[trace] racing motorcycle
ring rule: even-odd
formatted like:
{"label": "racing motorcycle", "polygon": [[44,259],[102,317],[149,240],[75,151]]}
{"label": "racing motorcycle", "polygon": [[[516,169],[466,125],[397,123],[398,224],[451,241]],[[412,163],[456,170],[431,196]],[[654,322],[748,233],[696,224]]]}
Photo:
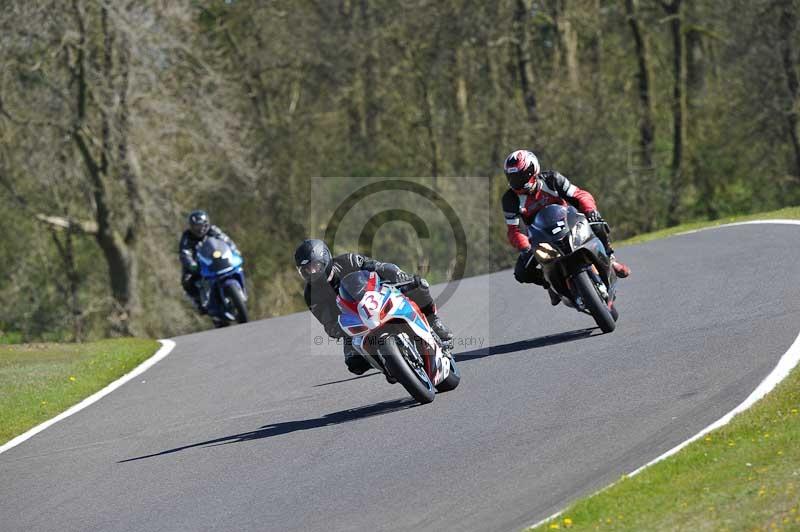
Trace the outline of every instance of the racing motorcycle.
{"label": "racing motorcycle", "polygon": [[244,260],[236,248],[215,237],[209,237],[201,245],[197,252],[201,279],[200,284],[201,304],[206,308],[216,327],[224,327],[234,322],[245,323],[249,320],[246,305],[247,297],[245,285],[243,267]]}
{"label": "racing motorcycle", "polygon": [[[565,305],[591,315],[604,333],[612,332],[615,328],[618,315],[615,305],[617,278],[605,247],[592,229],[592,224],[572,206],[550,205],[538,212],[527,231],[535,257],[541,266],[546,280],[559,296]],[[598,222],[605,225],[602,230],[609,230],[605,222]]]}
{"label": "racing motorcycle", "polygon": [[448,346],[442,343],[431,329],[426,318],[415,303],[404,295],[403,291],[418,286],[416,280],[393,284],[381,280],[375,272],[359,271],[348,274],[342,279],[337,302],[340,310],[339,325],[352,338],[353,346],[369,363],[372,367],[401,383],[411,396],[421,404],[433,402],[436,393],[455,389],[460,381],[460,374]]}

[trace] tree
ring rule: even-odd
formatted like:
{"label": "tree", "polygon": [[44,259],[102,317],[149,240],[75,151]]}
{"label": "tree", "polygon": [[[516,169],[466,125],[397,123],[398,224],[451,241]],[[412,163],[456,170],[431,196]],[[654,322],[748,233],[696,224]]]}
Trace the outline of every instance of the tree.
{"label": "tree", "polygon": [[625,7],[628,22],[635,44],[637,63],[638,96],[640,113],[639,123],[640,143],[640,154],[642,165],[647,172],[654,167],[653,148],[655,137],[655,128],[653,100],[651,89],[652,81],[652,72],[650,52],[648,39],[640,19],[637,8],[638,0],[625,0]]}
{"label": "tree", "polygon": [[683,29],[683,0],[660,0],[662,7],[668,15],[672,42],[673,82],[672,108],[673,120],[673,137],[670,192],[667,210],[667,225],[674,225],[679,223],[678,211],[685,184],[684,154],[685,148],[688,113],[686,91],[687,79],[685,35]]}
{"label": "tree", "polygon": [[778,31],[779,39],[779,47],[785,78],[787,95],[786,100],[786,129],[794,157],[794,163],[791,173],[795,178],[800,179],[800,134],[798,130],[798,117],[800,113],[800,82],[798,78],[797,33],[798,17],[796,3],[792,0],[780,0],[778,4],[779,12]]}

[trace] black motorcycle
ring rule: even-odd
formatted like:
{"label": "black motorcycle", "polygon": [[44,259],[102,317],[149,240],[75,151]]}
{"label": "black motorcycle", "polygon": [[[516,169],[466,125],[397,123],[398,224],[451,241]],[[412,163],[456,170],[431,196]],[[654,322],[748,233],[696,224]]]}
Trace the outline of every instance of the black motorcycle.
{"label": "black motorcycle", "polygon": [[[614,305],[616,292],[617,276],[611,264],[609,255],[600,239],[596,235],[586,217],[571,206],[550,205],[538,212],[528,230],[529,237],[535,258],[541,265],[546,280],[566,305],[591,315],[604,333],[613,332],[619,315]],[[600,230],[608,231],[608,226],[602,221]]]}

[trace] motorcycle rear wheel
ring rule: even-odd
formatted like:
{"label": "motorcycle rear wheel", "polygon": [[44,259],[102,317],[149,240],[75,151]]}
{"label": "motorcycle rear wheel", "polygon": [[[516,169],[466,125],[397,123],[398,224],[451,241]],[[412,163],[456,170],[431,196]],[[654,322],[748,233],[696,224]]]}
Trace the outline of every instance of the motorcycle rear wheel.
{"label": "motorcycle rear wheel", "polygon": [[226,285],[224,289],[226,296],[231,302],[236,311],[236,319],[238,323],[248,323],[248,314],[244,295],[242,289],[238,283]]}
{"label": "motorcycle rear wheel", "polygon": [[431,403],[435,397],[435,388],[423,368],[414,368],[403,354],[397,340],[392,334],[381,335],[378,350],[384,361],[387,370],[397,381],[401,383],[411,396],[421,404]]}
{"label": "motorcycle rear wheel", "polygon": [[609,333],[615,330],[616,323],[613,315],[607,304],[599,294],[594,282],[586,271],[583,271],[573,278],[577,289],[582,298],[586,309],[590,312],[596,323],[604,333]]}

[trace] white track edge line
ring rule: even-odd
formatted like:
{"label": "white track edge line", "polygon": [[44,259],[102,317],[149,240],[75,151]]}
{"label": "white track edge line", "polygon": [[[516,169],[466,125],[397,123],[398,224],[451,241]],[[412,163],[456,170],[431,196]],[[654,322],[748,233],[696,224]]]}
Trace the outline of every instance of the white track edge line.
{"label": "white track edge line", "polygon": [[750,221],[736,222],[714,226],[701,228],[677,233],[673,236],[679,236],[692,234],[704,231],[728,227],[747,225],[768,224],[799,225],[800,225],[800,220],[784,219],[776,219],[772,220],[754,220]]}
{"label": "white track edge line", "polygon": [[730,412],[690,438],[630,473],[628,477],[635,476],[646,468],[676,453],[680,450],[708,433],[729,423],[734,416],[746,410],[771,391],[795,368],[800,360],[800,334],[790,347],[772,371],[744,401]]}
{"label": "white track edge line", "polygon": [[[727,414],[702,430],[698,433],[625,476],[631,477],[636,475],[645,469],[675,454],[686,446],[707,434],[729,423],[734,416],[746,410],[771,391],[795,368],[800,360],[800,333],[782,356],[775,367],[749,396],[740,404]],[[782,219],[758,220],[739,222],[704,228],[678,233],[674,236],[686,235],[719,228],[744,225],[765,224],[800,225],[800,220]],[[565,509],[557,512],[526,528],[535,528],[554,520],[564,513]],[[590,498],[614,486],[617,482],[613,483],[583,498]]]}
{"label": "white track edge line", "polygon": [[0,446],[0,454],[1,454],[13,448],[58,422],[80,411],[101,399],[129,381],[135,378],[164,358],[172,351],[176,344],[171,340],[158,340],[162,345],[155,354],[115,381],[56,416],[40,424]]}

